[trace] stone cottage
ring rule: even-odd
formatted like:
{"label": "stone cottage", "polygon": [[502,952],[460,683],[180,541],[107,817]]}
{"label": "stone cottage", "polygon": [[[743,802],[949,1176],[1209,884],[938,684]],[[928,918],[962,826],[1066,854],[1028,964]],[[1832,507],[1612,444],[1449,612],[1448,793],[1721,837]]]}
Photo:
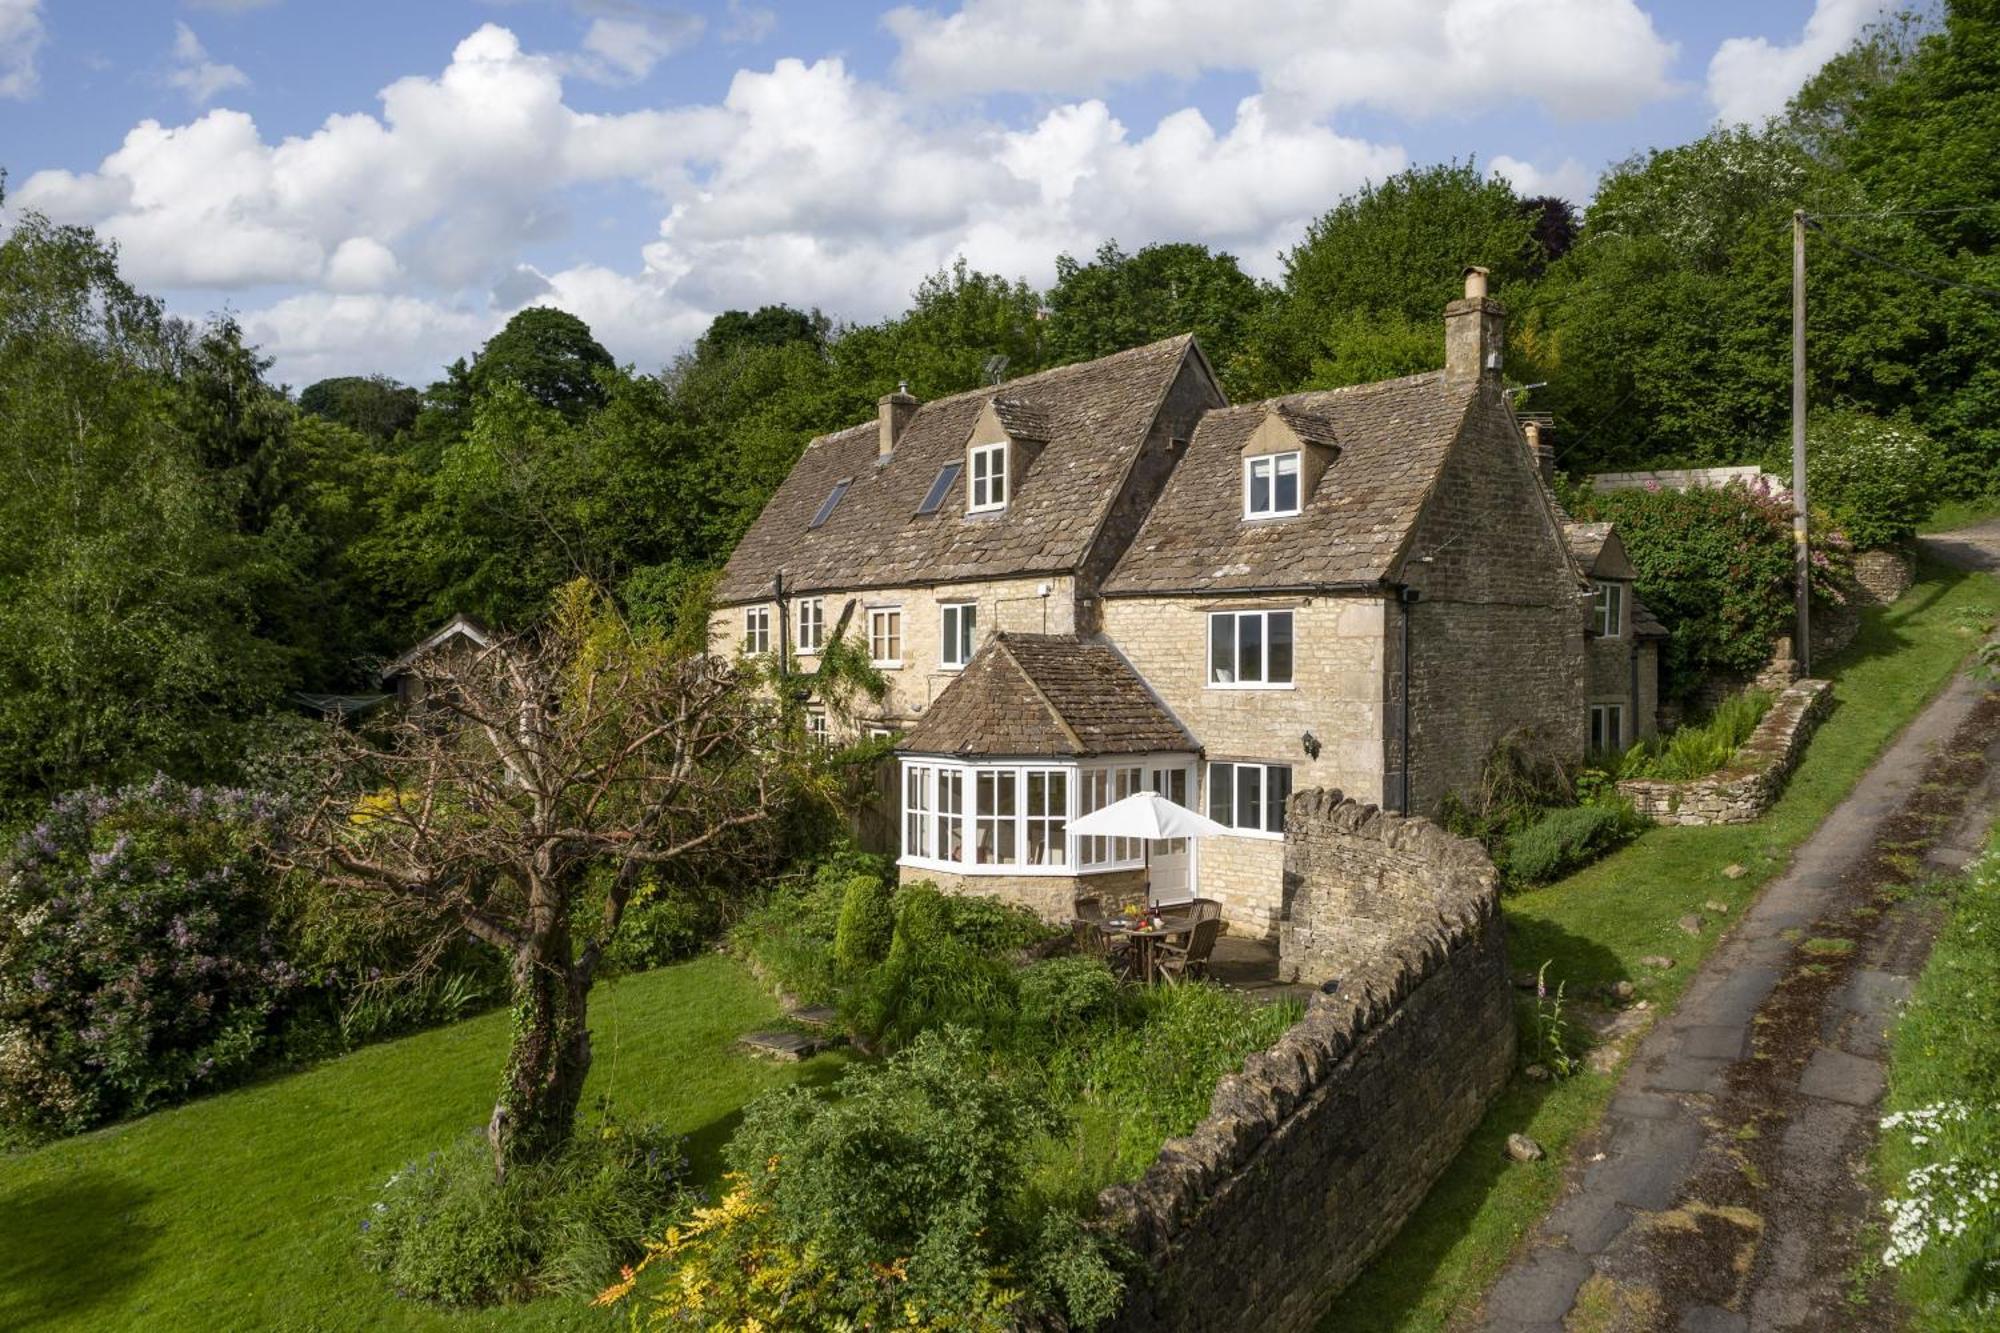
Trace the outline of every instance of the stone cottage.
{"label": "stone cottage", "polygon": [[[902,877],[1004,896],[1060,919],[1082,893],[1217,898],[1234,930],[1269,935],[1281,911],[1284,809],[1293,788],[1328,787],[1391,810],[1425,812],[1475,783],[1496,740],[1526,728],[1569,754],[1589,746],[1611,642],[1626,645],[1631,680],[1629,567],[1608,533],[1586,565],[1501,385],[1504,312],[1471,268],[1464,297],[1446,307],[1446,364],[1438,371],[1372,384],[1229,406],[1198,347],[1187,337],[924,404],[902,392],[883,398],[877,421],[814,441],[740,545],[719,583],[711,639],[747,652],[813,654],[843,622],[892,682],[886,702],[864,725],[897,733]],[[1194,845],[1075,837],[1067,821],[1144,789],[1202,810],[1232,832]],[[1601,584],[1621,588],[1617,636],[1592,621]],[[1634,685],[1615,724],[1623,738],[1651,697]]]}

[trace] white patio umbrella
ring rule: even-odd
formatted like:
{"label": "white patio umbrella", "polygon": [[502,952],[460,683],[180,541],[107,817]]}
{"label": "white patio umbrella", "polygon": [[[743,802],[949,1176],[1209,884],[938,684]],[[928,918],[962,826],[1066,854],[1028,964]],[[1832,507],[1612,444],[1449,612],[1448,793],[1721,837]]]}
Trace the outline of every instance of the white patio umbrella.
{"label": "white patio umbrella", "polygon": [[1185,838],[1200,839],[1224,834],[1229,831],[1226,827],[1196,812],[1149,791],[1126,797],[1076,819],[1070,826],[1070,831],[1080,835],[1144,839],[1149,841]]}

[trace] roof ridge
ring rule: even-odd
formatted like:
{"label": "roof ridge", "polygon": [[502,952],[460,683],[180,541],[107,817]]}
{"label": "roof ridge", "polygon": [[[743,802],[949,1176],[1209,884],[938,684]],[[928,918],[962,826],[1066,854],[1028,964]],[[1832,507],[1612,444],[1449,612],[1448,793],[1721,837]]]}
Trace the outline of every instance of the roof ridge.
{"label": "roof ridge", "polygon": [[[1178,343],[1185,345],[1193,342],[1195,334],[1188,332],[1089,359],[1050,367],[995,384],[979,386],[919,401],[919,409],[959,402],[967,399],[996,397],[1015,387],[1063,374],[1119,362]],[[805,447],[810,449],[825,441],[858,430],[876,428],[877,421],[865,418],[852,424],[823,432],[811,438]]]}

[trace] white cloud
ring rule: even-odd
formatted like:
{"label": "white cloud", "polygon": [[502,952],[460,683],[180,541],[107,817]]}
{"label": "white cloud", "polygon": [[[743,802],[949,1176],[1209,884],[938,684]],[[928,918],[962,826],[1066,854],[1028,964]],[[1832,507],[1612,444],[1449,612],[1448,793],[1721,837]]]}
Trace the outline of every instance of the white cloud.
{"label": "white cloud", "polygon": [[46,35],[42,20],[40,0],[0,0],[0,98],[25,99],[34,95],[39,85],[37,55]]}
{"label": "white cloud", "polygon": [[1525,97],[1566,118],[1621,115],[1673,91],[1667,69],[1676,51],[1633,0],[1240,0],[1223,14],[1208,0],[967,0],[954,14],[907,6],[891,11],[883,21],[901,44],[898,72],[918,92],[950,96],[998,92],[1085,95],[1154,75],[1191,79],[1210,71],[1248,71],[1258,78],[1274,109],[1311,116],[1362,104],[1411,117],[1466,110]]}
{"label": "white cloud", "polygon": [[1848,47],[1866,26],[1895,6],[1880,0],[1817,0],[1798,42],[1781,46],[1764,37],[1733,37],[1722,42],[1708,65],[1707,95],[1722,122],[1758,124],[1783,110],[1787,102],[1825,62]]}
{"label": "white cloud", "polygon": [[[1128,127],[1100,100],[1055,103],[1018,128],[949,111],[856,76],[837,58],[738,72],[720,103],[593,116],[567,105],[561,58],[527,54],[508,30],[489,24],[459,43],[441,74],[400,79],[382,91],[378,114],[335,114],[310,134],[268,141],[248,114],[218,107],[178,127],[143,121],[93,172],[43,171],[27,179],[14,203],[92,225],[119,242],[127,275],[143,287],[215,295],[282,288],[280,300],[242,316],[294,383],[326,371],[382,369],[419,380],[472,347],[520,303],[555,303],[586,317],[617,356],[651,366],[666,360],[720,309],[781,300],[869,320],[902,309],[916,280],[962,254],[978,267],[1046,283],[1057,252],[1086,253],[1113,236],[1128,246],[1188,237],[1236,249],[1253,271],[1271,273],[1279,251],[1343,193],[1404,166],[1402,150],[1273,113],[1265,95],[1245,97],[1226,121],[1183,109],[1148,127]],[[657,200],[662,221],[630,269],[580,257],[531,264],[573,236],[567,212],[580,182],[634,183]]]}
{"label": "white cloud", "polygon": [[1521,197],[1555,196],[1582,207],[1594,196],[1600,174],[1585,167],[1573,157],[1566,157],[1556,167],[1544,169],[1531,162],[1502,154],[1493,158],[1488,167],[1488,177],[1505,177]]}
{"label": "white cloud", "polygon": [[172,63],[166,77],[167,84],[185,93],[198,105],[204,105],[224,91],[250,86],[250,79],[241,69],[233,65],[213,61],[197,36],[185,22],[176,22],[177,35],[172,51]]}
{"label": "white cloud", "polygon": [[661,60],[694,42],[705,26],[699,17],[635,0],[585,0],[579,8],[593,16],[582,43],[582,54],[567,63],[577,73],[595,81],[618,84],[643,81]]}

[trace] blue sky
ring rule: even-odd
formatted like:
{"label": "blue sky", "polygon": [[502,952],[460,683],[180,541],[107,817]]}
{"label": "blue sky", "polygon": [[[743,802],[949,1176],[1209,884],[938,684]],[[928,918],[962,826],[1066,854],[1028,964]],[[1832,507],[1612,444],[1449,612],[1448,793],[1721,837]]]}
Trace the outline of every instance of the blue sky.
{"label": "blue sky", "polygon": [[1760,5],[1589,0],[933,0],[899,6],[645,0],[0,0],[0,165],[9,170],[9,212],[31,207],[117,238],[130,277],[186,315],[233,310],[296,386],[328,374],[381,371],[423,383],[528,302],[559,304],[585,317],[619,358],[653,369],[685,345],[717,310],[780,299],[860,320],[896,311],[920,277],[962,253],[978,266],[1046,283],[1057,252],[1192,238],[1230,249],[1265,277],[1310,219],[1364,181],[1411,164],[1472,155],[1529,189],[1586,200],[1601,169],[1633,152],[1690,139],[1718,120],[1758,120],[1882,10],[1879,0],[1768,0]]}

